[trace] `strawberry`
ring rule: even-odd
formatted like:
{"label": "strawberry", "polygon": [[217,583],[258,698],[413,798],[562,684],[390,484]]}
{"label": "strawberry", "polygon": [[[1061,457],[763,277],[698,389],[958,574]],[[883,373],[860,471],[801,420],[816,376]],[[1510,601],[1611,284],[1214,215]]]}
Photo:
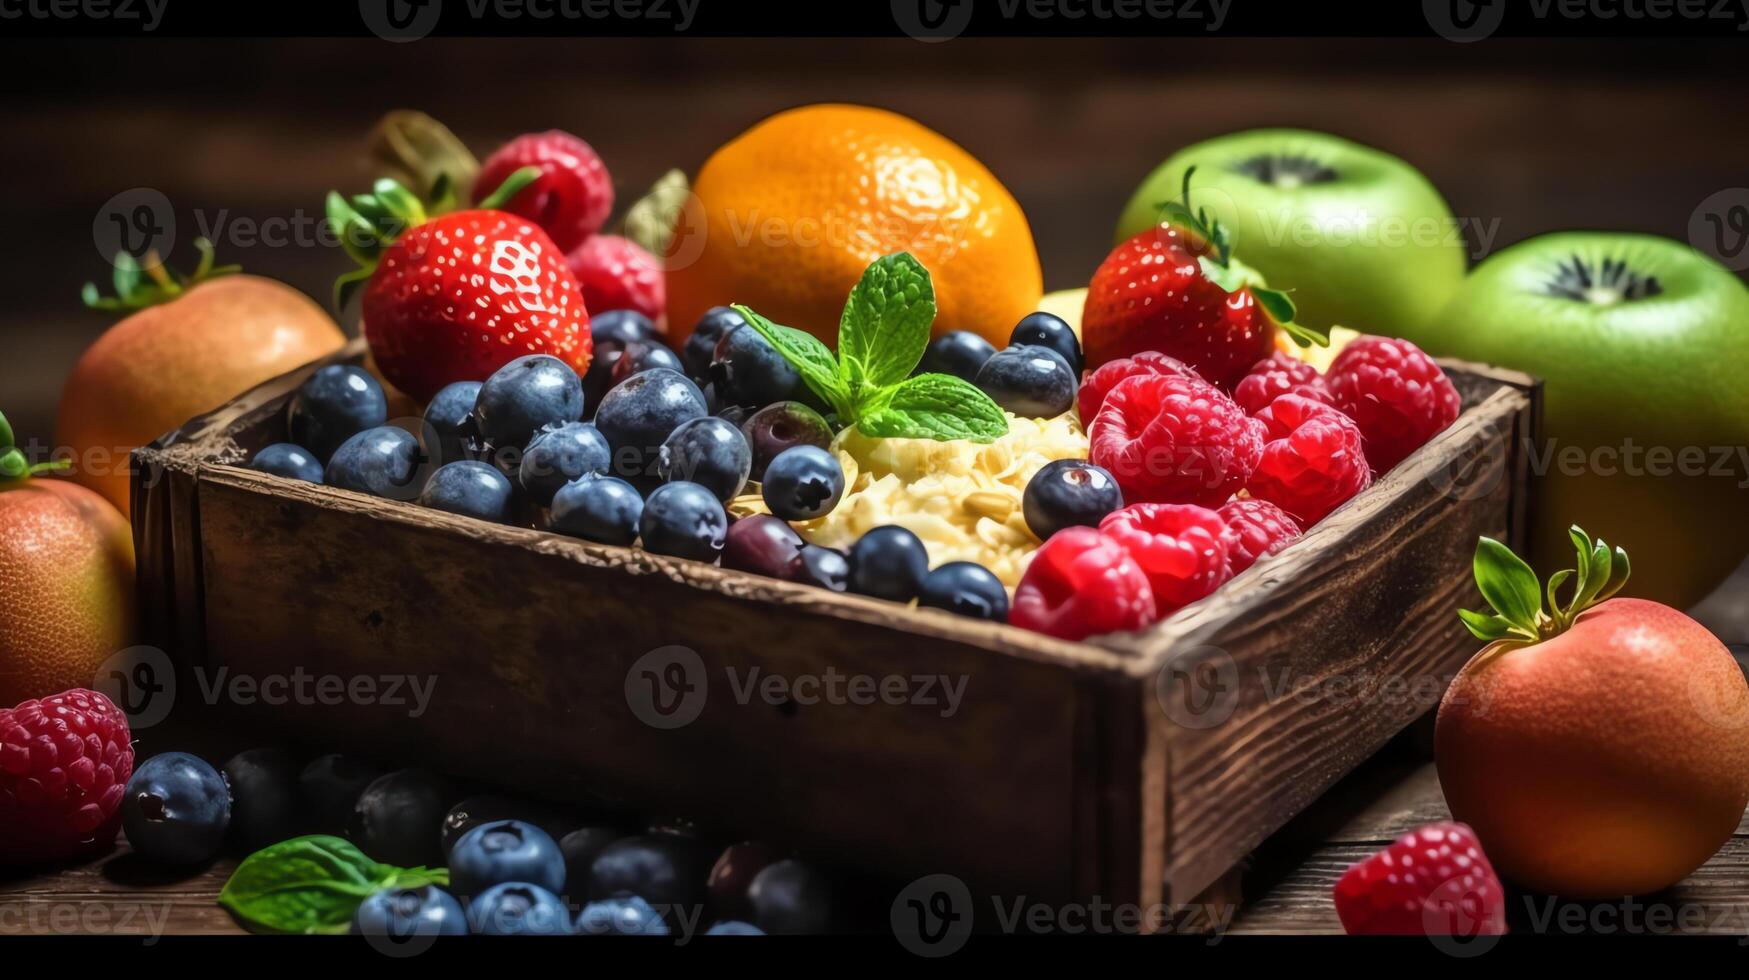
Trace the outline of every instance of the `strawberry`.
{"label": "strawberry", "polygon": [[496,206],[539,175],[530,167],[506,181],[484,207],[428,217],[419,199],[393,181],[378,181],[374,193],[345,200],[332,193],[327,204],[330,221],[342,231],[343,245],[362,266],[337,282],[337,304],[343,306],[350,293],[362,284],[363,331],[380,372],[394,386],[423,404],[451,382],[483,380],[514,358],[533,353],[551,354],[584,374],[593,353],[588,314],[581,290],[561,251],[540,227]]}
{"label": "strawberry", "polygon": [[1227,230],[1204,211],[1189,207],[1192,167],[1185,174],[1182,201],[1164,205],[1165,222],[1118,245],[1097,269],[1089,288],[1083,314],[1083,342],[1088,369],[1145,351],[1156,351],[1181,360],[1218,387],[1229,393],[1251,368],[1274,351],[1276,331],[1281,328],[1303,345],[1328,343],[1323,335],[1294,323],[1295,307],[1285,293],[1267,288],[1260,275],[1234,258]]}
{"label": "strawberry", "polygon": [[503,209],[536,222],[565,253],[575,250],[603,227],[612,209],[614,196],[611,178],[602,160],[588,143],[559,129],[524,135],[507,142],[484,161],[472,189],[477,202],[496,192],[512,174],[531,166],[540,172],[534,180],[514,194],[503,197]]}

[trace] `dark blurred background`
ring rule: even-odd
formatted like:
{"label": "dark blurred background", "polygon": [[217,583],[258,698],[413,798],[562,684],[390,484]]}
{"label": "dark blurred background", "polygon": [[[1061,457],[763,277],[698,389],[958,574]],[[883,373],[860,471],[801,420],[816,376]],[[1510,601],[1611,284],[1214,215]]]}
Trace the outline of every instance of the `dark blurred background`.
{"label": "dark blurred background", "polygon": [[1459,216],[1493,230],[1493,249],[1548,230],[1573,227],[1629,229],[1685,238],[1694,207],[1716,190],[1748,184],[1749,128],[1743,125],[1749,61],[1733,42],[1346,40],[916,40],[430,39],[398,45],[376,40],[0,42],[0,166],[8,240],[0,268],[5,383],[0,402],[22,437],[50,438],[61,381],[75,357],[110,321],[79,306],[79,285],[111,272],[94,242],[93,219],[112,196],[138,187],[161,190],[177,214],[174,266],[190,265],[196,230],[217,227],[221,257],[323,297],[348,260],[334,247],[237,243],[223,234],[230,221],[316,222],[328,188],[361,189],[363,135],[385,109],[420,108],[445,121],[481,155],[520,131],[561,127],[590,140],[611,167],[623,206],[670,166],[693,172],[714,147],[774,110],[834,99],[880,105],[911,116],[966,146],[1008,184],[1030,216],[1050,289],[1082,285],[1108,249],[1118,210],[1141,178],[1176,148],[1211,135],[1268,124],[1328,130],[1399,153],[1434,180]]}

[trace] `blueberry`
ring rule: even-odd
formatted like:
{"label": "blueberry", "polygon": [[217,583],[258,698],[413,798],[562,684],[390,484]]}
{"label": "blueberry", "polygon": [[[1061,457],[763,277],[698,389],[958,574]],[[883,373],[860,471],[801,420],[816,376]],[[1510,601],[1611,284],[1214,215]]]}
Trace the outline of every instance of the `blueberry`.
{"label": "blueberry", "polygon": [[829,885],[821,874],[802,862],[786,858],[767,866],[754,877],[748,891],[748,901],[753,911],[752,922],[764,933],[776,935],[812,935],[826,932],[831,923],[831,897]]}
{"label": "blueberry", "polygon": [[473,896],[494,885],[509,882],[521,882],[537,885],[557,894],[564,891],[566,878],[566,865],[560,846],[548,833],[533,824],[518,820],[503,820],[484,823],[469,830],[457,840],[447,859],[452,883],[458,894]]}
{"label": "blueberry", "polygon": [[1125,505],[1121,491],[1111,474],[1103,468],[1081,459],[1059,459],[1046,464],[1029,480],[1023,495],[1023,512],[1026,523],[1041,542],[1047,540],[1058,531],[1071,526],[1097,527],[1102,518]]}
{"label": "blueberry", "polygon": [[282,477],[319,484],[323,482],[324,468],[314,455],[300,446],[290,443],[276,443],[265,447],[254,455],[248,465],[252,469]]}
{"label": "blueberry", "polygon": [[677,427],[684,422],[707,415],[704,397],[698,386],[677,371],[657,368],[633,376],[610,390],[603,399],[594,422],[613,450],[612,474],[629,479],[653,475],[660,447]]}
{"label": "blueberry", "polygon": [[722,396],[731,403],[762,406],[788,398],[802,386],[800,376],[775,348],[750,326],[740,326],[726,332],[718,342],[710,368],[710,375]]}
{"label": "blueberry", "polygon": [[602,476],[586,476],[561,488],[554,498],[549,517],[549,527],[557,532],[601,544],[629,546],[638,539],[640,522],[645,506],[643,499],[632,485],[618,478]]}
{"label": "blueberry", "polygon": [[634,374],[660,367],[684,373],[684,367],[679,357],[659,342],[649,341],[625,344],[622,354],[611,361],[609,376],[609,387],[619,384]]}
{"label": "blueberry", "polygon": [[299,386],[287,406],[287,426],[290,441],[306,448],[326,463],[343,442],[359,432],[386,424],[388,416],[387,398],[379,382],[367,371],[352,365],[329,365],[316,371]]}
{"label": "blueberry", "polygon": [[942,609],[963,616],[1006,623],[1009,603],[1007,592],[1000,580],[986,568],[973,562],[957,561],[943,564],[929,573],[922,585],[919,595],[920,606]]}
{"label": "blueberry", "polygon": [[569,909],[563,901],[547,889],[530,883],[508,882],[493,886],[473,898],[468,911],[468,921],[473,933],[485,935],[571,935],[572,931]]}
{"label": "blueberry", "polygon": [[824,449],[830,446],[833,436],[831,427],[819,413],[801,402],[785,401],[769,405],[754,412],[741,426],[753,453],[753,463],[750,479],[762,480],[771,460],[783,452],[796,446],[809,445]]}
{"label": "blueberry", "polygon": [[584,406],[582,381],[568,364],[552,355],[536,354],[516,358],[497,370],[482,384],[474,408],[474,422],[481,440],[493,450],[514,447],[518,450],[527,445],[538,431],[547,426],[581,420]]}
{"label": "blueberry", "polygon": [[704,936],[763,936],[767,934],[752,924],[735,920],[726,920],[715,923],[706,930]]}
{"label": "blueberry", "polygon": [[838,550],[822,546],[809,544],[805,546],[790,567],[789,576],[793,581],[819,586],[837,592],[844,592],[848,587],[850,566],[846,555]]}
{"label": "blueberry", "polygon": [[592,420],[606,394],[616,383],[613,377],[614,367],[625,353],[628,342],[597,339],[594,343],[592,357],[581,379],[584,392],[585,410],[583,418]]}
{"label": "blueberry", "polygon": [[[712,416],[721,418],[742,429],[745,435],[745,423],[757,410],[746,406],[730,405],[722,405],[712,410]],[[714,385],[706,385],[710,392],[714,392]]]}
{"label": "blueberry", "polygon": [[445,855],[449,854],[457,840],[467,832],[485,823],[516,819],[535,825],[557,841],[577,826],[580,822],[540,804],[493,794],[483,794],[469,797],[456,804],[444,816],[441,831],[441,842]]}
{"label": "blueberry", "polygon": [[230,794],[222,775],[204,760],[183,752],[170,752],[153,756],[137,767],[127,784],[121,804],[123,829],[134,850],[149,860],[174,865],[202,864],[218,854],[224,843],[231,816]]}
{"label": "blueberry", "polygon": [[1053,418],[1067,411],[1073,405],[1078,385],[1074,372],[1060,354],[1048,348],[1037,346],[1009,347],[993,355],[978,372],[975,382],[998,406],[1017,416],[1027,418]]}
{"label": "blueberry", "polygon": [[671,931],[658,913],[645,899],[631,894],[592,902],[585,906],[578,918],[575,930],[578,935],[608,936],[666,936]]}
{"label": "blueberry", "polygon": [[420,505],[443,511],[499,523],[509,522],[513,516],[514,489],[508,479],[490,464],[470,459],[445,464],[432,473],[418,499]]}
{"label": "blueberry", "polygon": [[725,333],[744,325],[746,321],[740,313],[729,307],[717,306],[707,311],[699,320],[683,346],[681,352],[686,371],[691,377],[702,378],[708,377],[717,344]]}
{"label": "blueberry", "polygon": [[918,596],[929,570],[929,557],[922,540],[914,533],[896,524],[873,528],[863,535],[851,549],[849,589],[855,593],[900,602],[908,602]]}
{"label": "blueberry", "polygon": [[748,900],[748,892],[755,877],[768,866],[783,859],[783,854],[769,845],[755,841],[745,841],[727,847],[717,859],[708,876],[706,885],[712,912],[719,917],[750,917],[754,912]]}
{"label": "blueberry", "polygon": [[435,886],[427,885],[411,888],[387,888],[374,893],[358,906],[353,918],[352,935],[385,936],[397,939],[446,935],[464,935],[468,932],[466,916],[460,904],[452,895]]}
{"label": "blueberry", "polygon": [[845,489],[845,475],[837,457],[828,450],[813,446],[798,446],[781,452],[767,467],[762,484],[763,499],[773,515],[785,520],[796,521],[810,520],[827,514],[837,505]]}
{"label": "blueberry", "polygon": [[231,795],[230,839],[234,848],[246,854],[308,832],[302,805],[300,774],[303,767],[295,755],[282,749],[264,748],[244,751],[232,757],[221,769]]}
{"label": "blueberry", "polygon": [[674,482],[662,485],[651,494],[645,503],[639,526],[644,549],[652,553],[708,562],[715,561],[725,544],[728,521],[721,502],[709,489],[691,482]]}
{"label": "blueberry", "polygon": [[410,500],[416,496],[425,470],[421,465],[423,457],[418,441],[405,430],[390,426],[380,426],[357,433],[341,444],[327,464],[324,479],[327,485],[393,499]]}
{"label": "blueberry", "polygon": [[596,343],[609,340],[627,343],[642,341],[659,340],[660,335],[650,318],[635,310],[627,309],[617,309],[592,313],[590,317],[591,340]]}
{"label": "blueberry", "polygon": [[1084,367],[1082,348],[1073,329],[1065,320],[1052,314],[1040,311],[1029,314],[1021,319],[1012,332],[1009,341],[1010,347],[1030,345],[1044,346],[1060,354],[1078,378]]}
{"label": "blueberry", "polygon": [[423,769],[403,769],[383,775],[372,782],[357,798],[348,828],[348,838],[370,857],[380,862],[403,867],[434,866],[442,862],[441,834],[444,817],[453,802],[450,786],[440,777]]}
{"label": "blueberry", "polygon": [[331,754],[319,757],[308,764],[299,775],[299,784],[304,810],[309,820],[311,832],[339,836],[345,834],[356,803],[363,791],[384,772],[371,763],[351,756]]}
{"label": "blueberry", "polygon": [[771,515],[757,514],[740,518],[729,526],[721,559],[722,567],[778,578],[788,578],[804,547],[804,540],[789,524]]}
{"label": "blueberry", "polygon": [[657,469],[665,481],[688,481],[700,484],[715,494],[719,500],[726,501],[739,494],[746,483],[752,466],[752,453],[744,436],[736,426],[721,418],[706,416],[684,422],[674,430],[660,448]]}
{"label": "blueberry", "polygon": [[567,880],[574,892],[583,888],[589,880],[591,866],[598,855],[609,845],[627,836],[619,827],[592,826],[576,829],[558,840],[566,864]]}
{"label": "blueberry", "polygon": [[602,849],[591,865],[585,893],[591,902],[623,895],[635,895],[646,900],[672,918],[678,910],[691,908],[702,902],[701,885],[705,876],[692,843],[681,838],[664,835],[646,835],[619,840]]}
{"label": "blueberry", "polygon": [[585,475],[605,473],[611,464],[611,451],[605,438],[594,425],[581,422],[569,422],[542,429],[527,446],[520,460],[518,480],[533,502],[541,506],[551,506],[554,496],[564,485]]}
{"label": "blueberry", "polygon": [[472,415],[481,386],[479,381],[462,381],[449,384],[440,390],[427,405],[423,414],[428,455],[439,465],[464,459],[478,458],[480,449]]}
{"label": "blueberry", "polygon": [[963,330],[954,330],[946,333],[930,342],[915,373],[943,373],[973,382],[980,368],[995,352],[993,345],[976,333]]}

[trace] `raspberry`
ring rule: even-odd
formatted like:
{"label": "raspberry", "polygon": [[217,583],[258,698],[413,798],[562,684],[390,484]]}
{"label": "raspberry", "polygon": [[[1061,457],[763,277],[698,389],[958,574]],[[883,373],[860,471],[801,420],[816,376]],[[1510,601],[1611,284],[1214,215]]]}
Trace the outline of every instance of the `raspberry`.
{"label": "raspberry", "polygon": [[1126,378],[1113,387],[1089,427],[1090,461],[1112,473],[1128,502],[1192,503],[1212,507],[1220,505],[1245,483],[1262,454],[1261,427],[1242,412],[1225,394],[1197,377],[1150,375]]}
{"label": "raspberry", "polygon": [[571,252],[602,227],[611,212],[614,199],[611,178],[604,163],[588,143],[560,129],[525,135],[507,142],[487,158],[474,182],[474,201],[483,200],[516,170],[529,166],[539,167],[542,175],[512,197],[501,209],[534,221],[564,254]]}
{"label": "raspberry", "polygon": [[1010,624],[1065,639],[1080,640],[1092,635],[1139,630],[1157,620],[1156,603],[1146,575],[1124,547],[1092,528],[1070,527],[1057,532],[1035,553],[1016,590],[1009,617]]}
{"label": "raspberry", "polygon": [[44,862],[62,860],[111,843],[120,824],[119,806],[133,766],[133,749],[125,714],[101,693],[76,688],[48,698],[28,700],[11,709],[0,709],[0,828],[0,863]]}
{"label": "raspberry", "polygon": [[1350,343],[1334,361],[1326,380],[1336,406],[1356,422],[1365,439],[1365,451],[1374,471],[1383,474],[1452,423],[1461,411],[1461,398],[1440,367],[1418,347],[1409,341],[1366,336]]}
{"label": "raspberry", "polygon": [[1237,498],[1221,506],[1218,511],[1226,527],[1226,540],[1233,574],[1237,575],[1260,559],[1277,553],[1301,535],[1300,528],[1293,518],[1276,505],[1265,500],[1245,498]]}
{"label": "raspberry", "polygon": [[1234,388],[1233,398],[1247,414],[1254,415],[1266,407],[1277,397],[1283,394],[1293,393],[1332,405],[1334,401],[1316,367],[1279,351],[1254,365],[1251,370]]}
{"label": "raspberry", "polygon": [[1217,512],[1200,506],[1144,503],[1128,506],[1105,517],[1100,524],[1100,532],[1124,547],[1148,578],[1161,616],[1206,596],[1231,577],[1226,525]]}
{"label": "raspberry", "polygon": [[1250,496],[1276,504],[1307,529],[1371,483],[1371,472],[1363,452],[1361,432],[1352,420],[1330,406],[1290,393],[1279,397],[1255,417],[1267,430],[1260,461],[1245,487]]}
{"label": "raspberry", "polygon": [[577,277],[588,309],[592,315],[612,310],[633,310],[656,322],[664,315],[666,304],[664,268],[656,257],[630,239],[612,235],[594,235],[566,256],[566,261]]}
{"label": "raspberry", "polygon": [[1155,351],[1143,351],[1132,356],[1108,362],[1087,375],[1079,390],[1079,414],[1084,423],[1090,425],[1110,391],[1125,378],[1141,375],[1171,375],[1189,377],[1199,377],[1194,370],[1176,358]]}
{"label": "raspberry", "polygon": [[1346,933],[1353,935],[1436,935],[1459,936],[1500,935],[1506,932],[1504,890],[1471,828],[1462,823],[1442,822],[1419,827],[1345,872],[1334,888],[1334,905]]}

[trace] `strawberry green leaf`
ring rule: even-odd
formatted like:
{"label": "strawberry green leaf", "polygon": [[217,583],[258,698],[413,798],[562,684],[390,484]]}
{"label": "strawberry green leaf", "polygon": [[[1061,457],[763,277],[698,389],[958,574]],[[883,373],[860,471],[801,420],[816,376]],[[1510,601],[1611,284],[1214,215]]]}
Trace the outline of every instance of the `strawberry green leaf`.
{"label": "strawberry green leaf", "polygon": [[1491,642],[1516,635],[1513,625],[1498,616],[1475,611],[1460,609],[1458,615],[1463,623],[1475,637],[1486,642]]}
{"label": "strawberry green leaf", "polygon": [[1528,565],[1501,542],[1485,536],[1479,539],[1473,562],[1474,575],[1478,589],[1500,617],[1517,629],[1527,631],[1534,637],[1538,634],[1542,600],[1542,590],[1537,577]]}
{"label": "strawberry green leaf", "polygon": [[487,196],[478,202],[477,208],[489,210],[501,209],[522,190],[539,178],[543,172],[537,167],[527,165],[513,172],[494,190]]}
{"label": "strawberry green leaf", "polygon": [[737,304],[733,307],[798,373],[810,389],[843,417],[849,417],[853,407],[850,392],[843,379],[837,362],[829,348],[812,335],[800,330],[776,324],[746,306]]}
{"label": "strawberry green leaf", "polygon": [[930,338],[930,328],[937,313],[930,273],[910,253],[894,253],[872,262],[851,292],[841,317],[838,341],[839,371],[851,393],[860,399],[864,387],[887,388],[902,383],[922,359]]}
{"label": "strawberry green leaf", "polygon": [[940,440],[965,440],[988,443],[1008,432],[1006,415],[984,392],[960,378],[942,374],[923,374],[906,380],[892,389],[882,407],[861,418],[857,426],[866,435],[878,438],[922,438]]}

